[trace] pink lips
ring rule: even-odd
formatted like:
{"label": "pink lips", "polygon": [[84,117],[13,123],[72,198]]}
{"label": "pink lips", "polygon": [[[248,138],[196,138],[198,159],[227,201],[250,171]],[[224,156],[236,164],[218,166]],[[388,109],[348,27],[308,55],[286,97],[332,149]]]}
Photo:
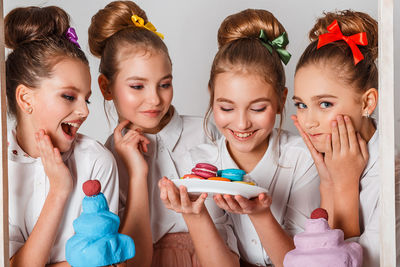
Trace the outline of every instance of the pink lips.
{"label": "pink lips", "polygon": [[153,118],[158,117],[161,112],[160,110],[148,110],[140,112],[146,116]]}
{"label": "pink lips", "polygon": [[317,133],[319,134],[308,134],[310,138],[314,140],[315,139],[319,138],[321,135],[322,137],[322,133]]}

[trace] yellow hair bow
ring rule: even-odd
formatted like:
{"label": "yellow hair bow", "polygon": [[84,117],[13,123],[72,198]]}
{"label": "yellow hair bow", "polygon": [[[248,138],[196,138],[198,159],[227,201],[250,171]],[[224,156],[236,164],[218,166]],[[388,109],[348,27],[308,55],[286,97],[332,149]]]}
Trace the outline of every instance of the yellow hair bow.
{"label": "yellow hair bow", "polygon": [[131,19],[135,26],[147,29],[148,30],[153,32],[162,39],[164,39],[164,35],[158,32],[157,31],[155,27],[151,22],[146,22],[148,23],[144,24],[144,19],[136,15],[132,15],[131,18]]}

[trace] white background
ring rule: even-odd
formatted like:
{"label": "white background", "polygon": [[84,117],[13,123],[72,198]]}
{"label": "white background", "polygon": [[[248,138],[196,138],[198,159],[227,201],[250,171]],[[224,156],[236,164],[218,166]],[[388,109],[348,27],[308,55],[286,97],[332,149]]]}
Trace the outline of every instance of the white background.
{"label": "white background", "polygon": [[[269,10],[277,17],[287,30],[290,41],[288,51],[292,54],[292,58],[286,68],[287,84],[289,90],[288,99],[286,103],[286,118],[284,124],[285,129],[296,132],[290,119],[290,115],[295,113],[292,99],[293,93],[293,82],[294,70],[298,59],[308,43],[308,32],[314,24],[316,18],[326,11],[349,9],[366,12],[378,20],[378,0],[254,0],[250,1],[238,0],[145,0],[135,2],[145,10],[149,19],[165,37],[165,41],[169,50],[173,65],[174,104],[180,114],[204,116],[209,99],[207,88],[210,69],[213,58],[217,51],[217,30],[224,17],[247,8],[255,8]],[[91,98],[90,115],[79,131],[100,141],[104,142],[115,126],[115,121],[111,120],[111,124],[108,123],[105,115],[103,101],[97,82],[99,60],[91,55],[87,43],[87,31],[92,16],[111,1],[97,0],[78,1],[74,0],[50,0],[46,1],[28,0],[4,0],[5,15],[12,9],[19,6],[36,5],[42,6],[55,5],[62,7],[71,15],[72,25],[76,29],[81,47],[86,53],[90,62],[92,78],[92,88],[93,94]],[[396,51],[396,84],[400,81],[400,53]],[[395,7],[397,16],[395,24],[400,26],[400,3],[396,3]],[[400,44],[399,26],[395,28],[395,44]],[[400,108],[397,104],[396,114],[400,114]],[[398,120],[396,128],[400,128]]]}

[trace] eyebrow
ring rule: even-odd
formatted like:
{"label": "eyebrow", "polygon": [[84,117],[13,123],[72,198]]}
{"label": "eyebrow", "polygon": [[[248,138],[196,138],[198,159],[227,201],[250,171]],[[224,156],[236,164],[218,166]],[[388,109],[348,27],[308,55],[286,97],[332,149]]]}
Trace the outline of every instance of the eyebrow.
{"label": "eyebrow", "polygon": [[[256,103],[259,102],[270,102],[272,101],[268,98],[262,97],[263,98],[258,98],[250,102],[250,104]],[[224,98],[219,98],[215,100],[217,101],[215,102],[224,102],[231,103],[233,104],[234,102],[228,99]]]}
{"label": "eyebrow", "polygon": [[[67,86],[60,88],[64,90],[67,89],[72,90],[78,92],[76,93],[80,93],[82,91],[78,88],[73,86]],[[87,95],[87,96],[91,96],[92,93],[91,89],[88,94]]]}
{"label": "eyebrow", "polygon": [[[314,100],[318,100],[324,98],[337,98],[337,96],[326,94],[322,95],[319,95],[311,97],[311,100],[316,101]],[[292,97],[293,100],[301,101],[303,100],[299,97],[295,96]]]}
{"label": "eyebrow", "polygon": [[[128,80],[132,80],[147,81],[148,79],[143,77],[137,76],[132,76],[126,79],[128,82]],[[160,81],[166,79],[174,77],[171,75],[173,74],[170,74],[166,75],[160,79]]]}

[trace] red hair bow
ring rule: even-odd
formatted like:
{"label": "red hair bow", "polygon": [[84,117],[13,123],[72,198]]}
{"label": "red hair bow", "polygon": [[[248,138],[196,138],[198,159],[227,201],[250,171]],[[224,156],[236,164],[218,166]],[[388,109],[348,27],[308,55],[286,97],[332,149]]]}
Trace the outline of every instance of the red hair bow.
{"label": "red hair bow", "polygon": [[344,40],[348,44],[352,51],[355,65],[357,65],[360,61],[364,59],[364,57],[359,49],[356,45],[362,45],[364,46],[368,44],[367,36],[365,32],[359,33],[349,36],[344,36],[341,31],[338,24],[337,20],[335,20],[327,27],[328,33],[323,34],[319,36],[319,40],[318,42],[317,49],[325,45],[338,40]]}

